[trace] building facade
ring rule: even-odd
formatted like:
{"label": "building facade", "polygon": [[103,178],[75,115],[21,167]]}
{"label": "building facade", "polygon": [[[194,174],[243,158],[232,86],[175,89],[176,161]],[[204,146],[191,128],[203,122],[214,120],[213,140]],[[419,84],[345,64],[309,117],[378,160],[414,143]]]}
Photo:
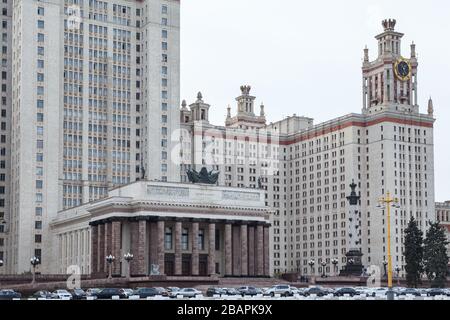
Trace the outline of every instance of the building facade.
{"label": "building facade", "polygon": [[[11,68],[12,85],[5,97],[7,106],[10,93],[12,106],[10,114],[11,132],[10,174],[5,177],[10,188],[5,195],[5,206],[10,205],[5,227],[9,230],[8,243],[9,252],[5,258],[4,272],[19,273],[31,270],[29,260],[34,255],[41,259],[40,272],[48,272],[51,242],[49,224],[58,211],[105,197],[108,189],[144,178],[172,181],[179,176],[176,166],[166,160],[172,143],[170,135],[178,126],[180,43],[180,2],[176,0],[67,0],[63,1],[49,0],[2,1],[9,9],[4,20],[9,31],[5,39],[12,42],[10,58],[6,66]],[[9,165],[6,159],[5,168]]]}
{"label": "building facade", "polygon": [[[435,204],[436,208],[436,221],[440,222],[440,223],[445,229],[447,237],[447,240],[450,242],[450,201],[447,201],[443,202],[438,202]],[[447,252],[450,256],[450,244],[447,247]]]}
{"label": "building facade", "polygon": [[[400,207],[392,210],[392,252],[394,265],[404,266],[403,247],[404,231],[410,216],[414,216],[424,232],[429,220],[435,220],[434,183],[433,103],[430,98],[427,113],[420,113],[417,98],[417,82],[418,64],[415,45],[411,44],[410,58],[404,58],[401,51],[401,33],[395,31],[395,20],[384,20],[382,33],[376,36],[379,48],[375,60],[370,61],[368,49],[365,49],[362,70],[362,112],[350,114],[316,125],[311,118],[294,116],[270,124],[266,124],[264,104],[260,106],[259,115],[254,110],[255,97],[250,95],[250,86],[241,86],[241,94],[237,99],[237,113],[232,117],[230,106],[224,127],[209,124],[208,116],[210,107],[199,93],[196,101],[188,106],[184,101],[180,112],[181,132],[179,161],[182,181],[186,181],[185,170],[205,165],[222,172],[220,184],[245,188],[260,188],[266,191],[266,204],[274,209],[274,227],[273,257],[275,274],[295,271],[305,274],[321,274],[321,261],[326,261],[326,273],[332,272],[331,259],[338,258],[340,270],[346,263],[345,253],[350,249],[348,229],[348,204],[346,200],[350,183],[356,182],[359,197],[361,241],[358,245],[362,252],[364,265],[376,265],[383,269],[383,261],[387,260],[386,212],[378,207],[379,199],[388,192],[400,201]],[[307,266],[310,259],[315,261],[314,269]]]}
{"label": "building facade", "polygon": [[[202,185],[140,181],[110,191],[107,198],[61,212],[51,224],[53,244],[52,273],[66,273],[69,266],[79,266],[82,274],[90,273],[94,276],[103,276],[109,272],[105,257],[111,255],[116,258],[112,265],[112,274],[125,276],[130,272],[131,276],[163,275],[168,276],[207,277],[211,276],[266,277],[272,275],[271,250],[271,226],[272,212],[265,204],[263,191],[257,190],[245,190],[234,188]],[[128,270],[128,263],[123,259],[126,253],[134,254]]]}

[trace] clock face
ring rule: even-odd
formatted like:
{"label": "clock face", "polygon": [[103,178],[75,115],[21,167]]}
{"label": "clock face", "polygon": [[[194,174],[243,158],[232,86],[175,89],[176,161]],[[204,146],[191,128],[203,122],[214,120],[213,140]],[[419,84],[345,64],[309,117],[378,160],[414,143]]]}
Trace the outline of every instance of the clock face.
{"label": "clock face", "polygon": [[409,61],[405,59],[401,58],[395,63],[394,70],[396,75],[399,80],[404,81],[411,79],[411,75],[412,71],[411,65]]}
{"label": "clock face", "polygon": [[409,75],[410,70],[409,66],[405,61],[401,61],[397,66],[397,71],[400,76],[405,77]]}

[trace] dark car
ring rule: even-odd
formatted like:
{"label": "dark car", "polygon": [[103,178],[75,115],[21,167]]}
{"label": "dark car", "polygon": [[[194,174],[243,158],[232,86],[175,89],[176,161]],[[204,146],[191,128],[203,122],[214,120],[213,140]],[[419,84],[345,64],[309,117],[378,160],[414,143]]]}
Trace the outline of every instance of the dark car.
{"label": "dark car", "polygon": [[319,287],[313,287],[309,288],[304,292],[306,296],[309,296],[314,294],[319,297],[321,297],[327,295],[328,293],[327,291]]}
{"label": "dark car", "polygon": [[227,293],[227,291],[221,288],[216,288],[212,287],[207,289],[206,294],[207,297],[213,297],[215,295],[226,295]]}
{"label": "dark car", "polygon": [[[167,297],[169,296],[169,292],[164,288],[160,287],[156,287],[153,289],[156,289],[158,293],[158,295],[165,296],[163,297]],[[176,292],[178,291],[173,291]]]}
{"label": "dark car", "polygon": [[240,295],[240,292],[235,288],[224,288],[225,294],[231,296]]}
{"label": "dark car", "polygon": [[429,290],[428,289],[427,296],[440,296],[438,295],[446,296],[446,292],[442,289],[438,288],[433,288]]}
{"label": "dark car", "polygon": [[348,295],[352,297],[358,294],[358,293],[355,289],[351,288],[341,288],[337,290],[334,293],[335,296],[341,296]]}
{"label": "dark car", "polygon": [[0,300],[11,300],[15,298],[21,298],[21,294],[20,293],[10,289],[3,289],[5,290],[0,290]]}
{"label": "dark car", "polygon": [[399,292],[398,295],[406,295],[421,296],[421,292],[419,290],[412,288],[408,288],[406,289],[405,289]]}
{"label": "dark car", "polygon": [[75,289],[69,292],[72,294],[74,300],[81,300],[86,299],[87,295],[87,293],[83,290],[79,288]]}
{"label": "dark car", "polygon": [[118,288],[104,288],[98,292],[91,294],[94,296],[98,299],[112,299],[113,296],[119,296],[120,299],[122,299],[126,298],[126,295]]}
{"label": "dark car", "polygon": [[140,297],[141,298],[153,297],[161,294],[159,292],[156,288],[138,288],[134,291],[134,295],[136,295]]}
{"label": "dark car", "polygon": [[54,296],[51,292],[43,290],[41,290],[36,292],[30,297],[33,298],[50,299],[55,298],[55,294]]}

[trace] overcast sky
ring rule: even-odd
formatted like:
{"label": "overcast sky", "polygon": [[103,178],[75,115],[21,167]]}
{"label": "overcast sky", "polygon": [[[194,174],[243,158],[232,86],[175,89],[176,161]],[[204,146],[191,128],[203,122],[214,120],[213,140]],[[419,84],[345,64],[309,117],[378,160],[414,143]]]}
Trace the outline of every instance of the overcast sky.
{"label": "overcast sky", "polygon": [[371,61],[376,58],[377,43],[373,36],[382,32],[381,19],[394,17],[397,21],[396,30],[405,34],[402,46],[402,55],[410,57],[410,42],[416,42],[419,62],[418,79],[420,111],[426,113],[428,97],[432,96],[435,108],[435,169],[437,201],[450,200],[450,28],[450,3],[446,0],[400,0],[392,1],[344,0],[340,1],[326,0],[305,1],[293,0],[182,0],[181,31],[181,97],[191,104],[195,99],[197,92],[201,91],[206,102],[211,104],[210,122],[223,125],[226,114],[226,105],[231,104],[233,114],[236,109],[235,99],[240,93],[239,86],[246,83],[252,86],[252,94],[257,97],[257,106],[263,101],[269,122],[294,114],[312,117],[318,123],[352,112],[360,112],[362,107],[361,81],[361,67],[364,45],[368,46]]}

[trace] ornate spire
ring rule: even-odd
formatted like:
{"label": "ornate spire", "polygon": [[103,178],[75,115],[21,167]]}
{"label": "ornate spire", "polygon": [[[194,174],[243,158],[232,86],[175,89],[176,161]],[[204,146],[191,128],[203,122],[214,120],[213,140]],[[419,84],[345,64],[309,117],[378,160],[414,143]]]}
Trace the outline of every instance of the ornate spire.
{"label": "ornate spire", "polygon": [[367,46],[366,44],[364,51],[364,62],[369,62],[369,48],[368,50]]}
{"label": "ornate spire", "polygon": [[231,117],[231,108],[229,104],[227,107],[227,119],[230,119]]}
{"label": "ornate spire", "polygon": [[347,197],[347,201],[348,200],[350,205],[357,205],[360,198],[361,197],[357,195],[355,190],[357,186],[354,181],[355,180],[352,180],[352,184],[350,184],[351,191],[350,196]]}
{"label": "ornate spire", "polygon": [[260,110],[260,117],[265,117],[265,112],[264,107],[265,109],[264,103],[261,103]]}
{"label": "ornate spire", "polygon": [[197,97],[197,102],[202,102],[202,99],[203,97],[201,92],[198,92]]}
{"label": "ornate spire", "polygon": [[411,58],[415,58],[416,56],[416,46],[414,42],[412,42],[411,47]]}
{"label": "ornate spire", "polygon": [[182,109],[183,110],[187,110],[187,104],[186,100],[182,100],[182,105],[181,103]]}
{"label": "ornate spire", "polygon": [[250,94],[251,86],[249,85],[243,85],[240,87],[242,95],[248,95]]}
{"label": "ornate spire", "polygon": [[396,20],[394,19],[386,19],[382,21],[382,24],[384,28],[384,31],[394,31],[396,23]]}
{"label": "ornate spire", "polygon": [[433,116],[434,112],[434,108],[432,99],[430,96],[428,103],[428,114],[431,116]]}

